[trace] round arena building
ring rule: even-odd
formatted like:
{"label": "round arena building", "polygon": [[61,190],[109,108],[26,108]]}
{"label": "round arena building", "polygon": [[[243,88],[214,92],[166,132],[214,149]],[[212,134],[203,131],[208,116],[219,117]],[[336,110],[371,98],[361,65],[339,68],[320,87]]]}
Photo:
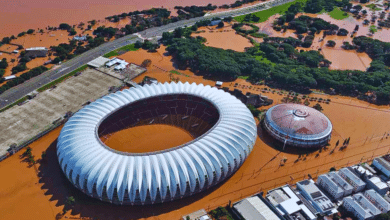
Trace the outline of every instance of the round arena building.
{"label": "round arena building", "polygon": [[[88,105],[73,115],[64,126],[59,136],[57,144],[57,153],[60,166],[66,176],[73,185],[91,197],[116,204],[129,205],[140,205],[166,202],[186,197],[205,190],[221,182],[231,175],[241,166],[252,150],[257,137],[257,129],[255,121],[251,113],[243,103],[230,94],[213,87],[179,82],[173,83],[158,84],[132,88],[110,94]],[[160,124],[178,127],[185,130],[195,138],[184,144],[166,149],[140,153],[118,151],[104,144],[102,138],[120,130],[140,126],[146,126]],[[159,145],[158,140],[155,144]]]}
{"label": "round arena building", "polygon": [[274,138],[288,145],[296,147],[305,148],[320,147],[326,145],[329,141],[331,137],[332,127],[330,120],[322,113],[313,108],[298,104],[280,104],[274,106],[267,111],[264,121],[264,126],[270,135]]}

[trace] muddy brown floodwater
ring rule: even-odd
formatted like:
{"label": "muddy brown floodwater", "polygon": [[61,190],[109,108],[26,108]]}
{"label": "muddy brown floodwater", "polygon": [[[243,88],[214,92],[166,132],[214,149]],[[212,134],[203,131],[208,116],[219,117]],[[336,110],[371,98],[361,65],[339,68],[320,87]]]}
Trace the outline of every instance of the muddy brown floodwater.
{"label": "muddy brown floodwater", "polygon": [[181,128],[169,125],[155,124],[157,125],[150,125],[138,126],[126,129],[110,134],[100,137],[103,142],[109,147],[115,150],[132,153],[141,153],[159,151],[179,146],[193,140],[193,138],[188,132]]}
{"label": "muddy brown floodwater", "polygon": [[137,10],[149,9],[153,7],[162,7],[167,8],[173,11],[174,6],[206,5],[210,3],[218,5],[233,3],[235,0],[206,0],[184,0],[178,1],[162,0],[158,1],[152,0],[134,0],[130,1],[126,0],[93,0],[74,0],[62,1],[56,0],[52,1],[42,0],[37,0],[33,1],[27,0],[22,0],[16,1],[6,0],[0,2],[0,38],[7,36],[16,35],[21,32],[29,29],[44,28],[48,26],[57,26],[61,23],[77,24],[82,21],[84,22],[95,19],[104,19],[105,17]]}
{"label": "muddy brown floodwater", "polygon": [[[53,131],[31,144],[33,154],[37,160],[43,151],[47,152],[47,161],[31,166],[21,156],[21,151],[0,163],[0,172],[3,177],[0,182],[0,206],[4,212],[0,215],[0,219],[109,219],[178,219],[182,216],[200,209],[210,210],[220,206],[227,205],[229,201],[234,202],[261,191],[265,192],[271,189],[288,183],[292,184],[305,178],[310,174],[314,178],[321,174],[328,172],[331,167],[339,168],[362,162],[369,162],[376,157],[390,152],[390,140],[388,123],[390,119],[390,113],[389,106],[378,106],[361,101],[354,98],[313,93],[308,96],[332,100],[329,104],[320,103],[324,109],[323,113],[330,119],[333,125],[332,138],[329,146],[326,150],[311,152],[301,152],[289,148],[283,152],[279,151],[272,140],[262,130],[260,125],[258,129],[258,137],[252,152],[239,170],[224,182],[202,193],[177,201],[149,206],[117,206],[90,198],[72,186],[62,173],[56,154],[56,140],[59,134],[61,127]],[[133,51],[119,56],[130,62],[139,64],[146,58],[150,58],[152,63],[147,72],[133,80],[140,83],[144,76],[154,77],[163,83],[170,81],[168,70],[175,69],[182,74],[173,76],[182,82],[197,83],[202,83],[206,85],[215,85],[215,81],[193,73],[189,70],[178,70],[172,62],[172,57],[164,55],[164,46],[155,53],[149,53],[143,50]],[[241,90],[244,94],[248,92],[265,95],[274,100],[274,105],[280,103],[285,94],[281,95],[279,90],[263,92],[264,88],[271,89],[262,85],[256,86],[251,84],[243,79],[238,79],[232,82],[223,82],[223,87],[228,87],[231,91],[235,88]],[[68,196],[74,196],[76,200],[75,206],[63,212],[65,201]],[[337,141],[341,142],[350,137],[350,146],[343,150],[335,145]],[[280,166],[284,159],[288,159],[284,165]],[[272,106],[265,106],[260,109],[267,109]],[[318,103],[313,101],[310,106]]]}

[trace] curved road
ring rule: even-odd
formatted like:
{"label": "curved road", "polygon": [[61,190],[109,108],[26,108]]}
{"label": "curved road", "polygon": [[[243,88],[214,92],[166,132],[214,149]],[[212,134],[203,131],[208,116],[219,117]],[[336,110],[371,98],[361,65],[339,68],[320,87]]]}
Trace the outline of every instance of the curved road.
{"label": "curved road", "polygon": [[[14,102],[46,84],[86,64],[97,57],[105,54],[110,51],[114,50],[123,46],[134,43],[141,39],[136,35],[128,35],[110,42],[105,43],[74,58],[60,65],[58,68],[49,70],[42,74],[6,91],[0,95],[0,109]],[[206,14],[204,17],[200,17],[184,20],[158,27],[151,28],[138,33],[138,34],[144,38],[148,38],[157,36],[161,36],[163,32],[171,31],[178,27],[191,26],[197,22],[203,20],[208,20],[217,17],[222,18],[231,16],[233,17],[241,15],[248,14],[263,10],[292,1],[294,0],[271,0],[271,1],[228,11],[210,14]]]}

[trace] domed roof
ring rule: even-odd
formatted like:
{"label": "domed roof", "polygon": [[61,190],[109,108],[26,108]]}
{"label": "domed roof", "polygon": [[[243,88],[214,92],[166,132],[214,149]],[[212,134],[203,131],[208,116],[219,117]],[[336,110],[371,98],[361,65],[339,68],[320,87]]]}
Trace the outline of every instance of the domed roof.
{"label": "domed roof", "polygon": [[332,125],[329,119],[322,113],[313,108],[306,106],[298,104],[280,104],[275,106],[274,106],[268,110],[266,116],[268,121],[273,128],[279,132],[282,133],[290,138],[305,139],[319,139],[329,135],[332,130]]}
{"label": "domed roof", "polygon": [[[179,82],[181,83],[169,83],[132,88],[108,95],[94,102],[77,112],[64,126],[58,139],[57,148],[57,153],[61,168],[72,183],[78,188],[89,195],[100,199],[123,204],[141,204],[168,201],[190,195],[208,188],[222,181],[240,167],[253,148],[257,135],[257,128],[253,116],[244,104],[233,96],[221,90],[208,86]],[[108,116],[119,109],[139,100],[170,94],[187,94],[199,97],[208,101],[216,107],[220,116],[217,123],[207,132],[193,141],[181,146],[158,152],[133,154],[115,151],[106,146],[100,141],[97,132],[100,123]]]}

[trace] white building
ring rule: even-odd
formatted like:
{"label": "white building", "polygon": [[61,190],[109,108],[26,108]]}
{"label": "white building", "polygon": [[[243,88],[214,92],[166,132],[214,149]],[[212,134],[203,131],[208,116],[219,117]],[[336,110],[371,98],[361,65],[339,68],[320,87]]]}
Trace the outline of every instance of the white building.
{"label": "white building", "polygon": [[117,58],[112,58],[111,60],[106,63],[106,67],[111,67],[115,65],[118,65],[113,69],[118,70],[122,70],[126,68],[129,64],[129,63],[121,59]]}
{"label": "white building", "polygon": [[335,199],[339,199],[346,196],[351,195],[353,191],[353,187],[349,184],[341,177],[335,172],[330,172],[330,173],[318,176],[317,183],[319,185],[331,195]]}
{"label": "white building", "polygon": [[366,184],[365,182],[355,175],[352,171],[347,168],[343,168],[338,171],[338,173],[339,175],[350,184],[354,188],[353,192],[356,192],[354,193],[361,191],[365,188]]}
{"label": "white building", "polygon": [[324,214],[332,214],[337,213],[335,206],[325,194],[315,185],[313,180],[304,180],[300,182],[297,182],[297,188],[301,191],[303,196],[308,200],[309,200],[319,213]]}
{"label": "white building", "polygon": [[387,184],[383,182],[380,178],[375,176],[367,180],[367,187],[370,189],[372,189],[379,193],[379,194],[384,195],[389,191],[389,188]]}
{"label": "white building", "polygon": [[272,190],[267,193],[266,199],[277,209],[280,214],[288,219],[298,219],[298,216],[302,220],[306,219],[307,220],[313,220],[317,219],[316,214],[319,212],[298,192],[294,192],[287,184],[285,186],[278,188]]}
{"label": "white building", "polygon": [[372,165],[382,172],[383,173],[388,177],[390,177],[390,164],[388,160],[387,160],[383,157],[379,157],[374,159]]}
{"label": "white building", "polygon": [[246,198],[238,202],[233,205],[233,209],[246,220],[279,220],[282,219],[278,217],[278,215],[273,212],[259,197],[260,196],[254,196],[252,197]]}
{"label": "white building", "polygon": [[382,213],[381,212],[381,211],[374,206],[371,202],[364,197],[361,193],[358,193],[353,196],[349,196],[344,198],[343,201],[343,205],[346,210],[352,212],[357,219],[361,220],[372,219],[376,216]]}
{"label": "white building", "polygon": [[334,182],[329,174],[322,174],[324,175],[320,175],[317,179],[317,184],[320,186],[331,195],[334,199],[338,199],[342,198],[344,194],[344,190],[339,185]]}
{"label": "white building", "polygon": [[390,211],[390,205],[379,193],[374,190],[370,189],[370,190],[365,191],[364,196],[378,209],[383,213],[386,213]]}

